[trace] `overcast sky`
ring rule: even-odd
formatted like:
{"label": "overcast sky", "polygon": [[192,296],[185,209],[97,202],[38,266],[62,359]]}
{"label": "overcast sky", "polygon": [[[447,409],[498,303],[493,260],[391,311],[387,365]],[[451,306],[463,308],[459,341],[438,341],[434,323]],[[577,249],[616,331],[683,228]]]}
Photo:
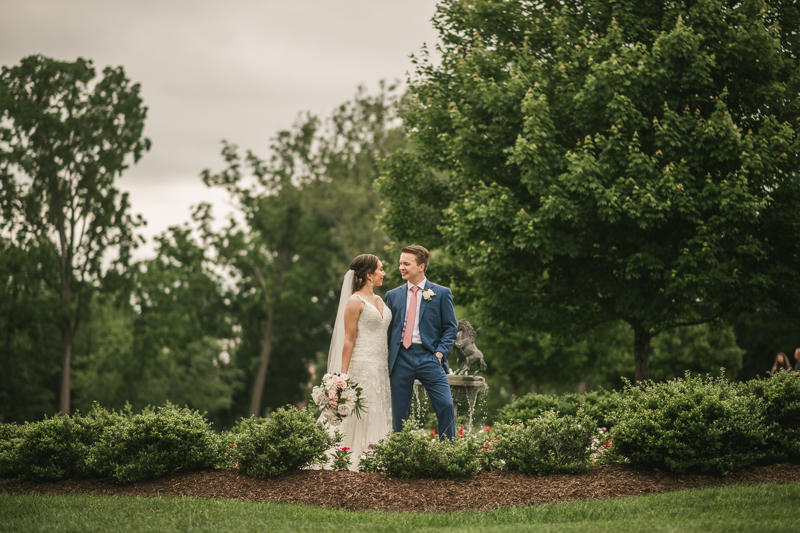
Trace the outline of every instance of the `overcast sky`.
{"label": "overcast sky", "polygon": [[[190,206],[201,201],[213,201],[220,216],[225,205],[223,193],[206,189],[198,177],[201,169],[221,169],[220,144],[222,138],[266,156],[269,140],[278,130],[290,127],[300,111],[308,110],[323,117],[354,95],[359,83],[374,91],[380,79],[403,80],[412,67],[408,55],[419,51],[424,42],[432,48],[437,38],[430,20],[435,10],[435,0],[230,0],[224,1],[133,0],[0,0],[0,65],[12,66],[33,53],[68,61],[81,57],[93,60],[99,73],[105,66],[123,66],[129,79],[140,84],[145,104],[149,109],[145,133],[153,142],[152,150],[124,174],[118,186],[130,192],[133,212],[142,214],[149,224],[142,234],[149,238],[170,226],[189,220]],[[149,245],[136,254],[140,258],[153,255]]]}

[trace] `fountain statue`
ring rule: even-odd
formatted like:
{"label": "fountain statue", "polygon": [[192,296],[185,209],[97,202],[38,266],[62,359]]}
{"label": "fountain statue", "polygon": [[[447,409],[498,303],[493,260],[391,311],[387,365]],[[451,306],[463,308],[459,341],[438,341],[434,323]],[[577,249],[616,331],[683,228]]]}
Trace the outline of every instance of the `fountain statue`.
{"label": "fountain statue", "polygon": [[[476,403],[479,392],[488,388],[484,377],[476,375],[480,371],[485,371],[487,367],[482,353],[475,344],[476,332],[469,322],[465,319],[459,319],[458,324],[458,330],[457,339],[452,353],[455,357],[454,363],[463,365],[460,369],[448,375],[454,407],[454,411],[457,417],[457,407],[459,403],[468,402],[468,422],[467,429],[471,428]],[[419,390],[423,386],[416,380],[415,385],[415,396],[417,404],[417,410],[419,410]],[[470,368],[476,364],[478,368],[473,375],[469,375]]]}
{"label": "fountain statue", "polygon": [[454,373],[456,374],[467,375],[470,369],[473,365],[477,364],[479,370],[474,371],[476,376],[478,371],[484,372],[487,368],[482,352],[475,346],[476,332],[470,323],[465,319],[458,320],[457,339],[455,343],[453,352],[456,356],[456,363],[463,361],[463,367]]}

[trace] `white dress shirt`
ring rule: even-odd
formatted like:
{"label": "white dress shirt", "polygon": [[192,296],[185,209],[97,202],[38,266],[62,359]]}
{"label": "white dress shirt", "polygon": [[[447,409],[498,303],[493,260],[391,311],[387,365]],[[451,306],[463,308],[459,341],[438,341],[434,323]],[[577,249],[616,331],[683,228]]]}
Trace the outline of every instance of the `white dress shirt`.
{"label": "white dress shirt", "polygon": [[[424,278],[417,286],[421,290],[417,291],[416,314],[412,334],[412,344],[420,344],[422,343],[419,330],[419,325],[420,313],[422,298],[422,292],[426,282],[426,278]],[[407,317],[413,291],[410,289],[414,286],[409,280],[407,290],[406,317]]]}

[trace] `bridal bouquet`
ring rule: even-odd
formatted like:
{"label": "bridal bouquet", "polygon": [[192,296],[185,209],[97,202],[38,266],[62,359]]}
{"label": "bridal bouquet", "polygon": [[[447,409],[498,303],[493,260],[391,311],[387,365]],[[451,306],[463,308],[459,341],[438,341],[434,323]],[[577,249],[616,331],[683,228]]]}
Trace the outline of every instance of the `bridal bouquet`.
{"label": "bridal bouquet", "polygon": [[323,376],[322,385],[312,388],[312,399],[320,409],[325,420],[332,426],[339,426],[342,421],[353,413],[360,419],[362,412],[366,411],[366,403],[363,393],[363,389],[346,374],[333,374],[327,373]]}

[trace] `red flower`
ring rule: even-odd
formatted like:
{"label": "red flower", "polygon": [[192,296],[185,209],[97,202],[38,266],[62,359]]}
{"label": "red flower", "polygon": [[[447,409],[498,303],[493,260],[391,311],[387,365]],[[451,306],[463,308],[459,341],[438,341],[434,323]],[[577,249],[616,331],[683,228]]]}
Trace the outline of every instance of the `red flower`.
{"label": "red flower", "polygon": [[491,427],[487,426],[486,431],[489,432],[491,431]]}
{"label": "red flower", "polygon": [[342,449],[341,447],[342,451],[348,451],[351,449],[348,447],[342,447]]}
{"label": "red flower", "polygon": [[500,439],[494,438],[492,438],[493,441],[497,441]]}
{"label": "red flower", "polygon": [[430,430],[430,433],[433,435],[435,435],[435,431],[434,430]]}

